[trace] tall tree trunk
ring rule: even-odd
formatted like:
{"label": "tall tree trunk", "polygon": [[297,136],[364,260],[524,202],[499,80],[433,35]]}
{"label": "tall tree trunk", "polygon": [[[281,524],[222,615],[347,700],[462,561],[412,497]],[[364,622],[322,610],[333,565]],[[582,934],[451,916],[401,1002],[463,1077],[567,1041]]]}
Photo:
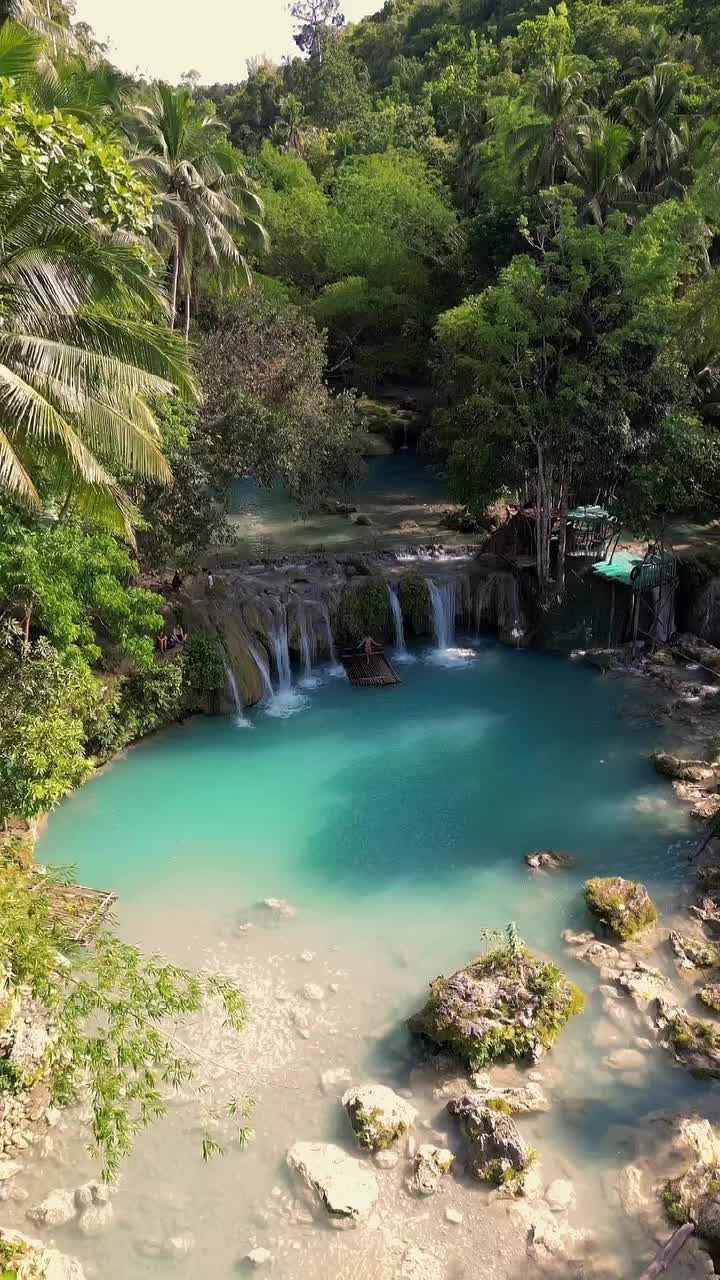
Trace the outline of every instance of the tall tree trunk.
{"label": "tall tree trunk", "polygon": [[187,344],[189,341],[191,306],[191,297],[189,285],[186,287],[185,298],[185,340]]}
{"label": "tall tree trunk", "polygon": [[173,268],[172,295],[171,303],[172,307],[171,328],[174,329],[176,324],[177,304],[180,260],[180,252],[179,237],[177,237],[173,252],[174,257]]}
{"label": "tall tree trunk", "polygon": [[556,576],[558,591],[564,594],[565,586],[565,576],[567,533],[568,500],[569,490],[569,474],[564,467],[561,474],[560,491],[560,504],[559,519],[557,572]]}

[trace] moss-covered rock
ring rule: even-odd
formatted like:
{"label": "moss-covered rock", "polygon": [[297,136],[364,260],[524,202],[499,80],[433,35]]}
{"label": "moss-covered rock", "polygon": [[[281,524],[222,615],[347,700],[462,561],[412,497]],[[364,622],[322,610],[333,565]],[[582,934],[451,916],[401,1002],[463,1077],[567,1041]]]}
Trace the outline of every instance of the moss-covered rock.
{"label": "moss-covered rock", "polygon": [[658,751],[651,754],[651,760],[657,772],[674,780],[698,783],[713,778],[715,770],[707,761],[682,758],[665,752]]}
{"label": "moss-covered rock", "polygon": [[667,1029],[668,1040],[678,1061],[697,1077],[720,1079],[720,1028],[715,1024],[707,1020],[693,1017],[682,1009],[676,1009],[669,1021]]}
{"label": "moss-covered rock", "polygon": [[344,588],[340,600],[337,617],[337,631],[342,644],[357,644],[365,637],[370,636],[379,642],[390,640],[393,635],[393,623],[387,584],[384,578],[377,574],[369,577],[352,581]]}
{"label": "moss-covered rock", "polygon": [[669,936],[669,941],[679,968],[685,969],[708,968],[714,966],[718,961],[718,948],[704,939],[681,934],[671,929]]}
{"label": "moss-covered rock", "polygon": [[698,868],[698,876],[703,885],[709,888],[720,888],[720,866],[713,864],[707,864]]}
{"label": "moss-covered rock", "polygon": [[631,939],[644,929],[656,924],[658,917],[657,909],[644,885],[618,877],[593,878],[585,883],[585,899],[588,909],[608,927],[615,936],[624,941]]}
{"label": "moss-covered rock", "polygon": [[430,984],[430,997],[424,1008],[409,1021],[412,1031],[451,1049],[473,1070],[481,1069],[492,1061],[505,1058],[540,1057],[554,1042],[564,1024],[584,1007],[584,995],[554,964],[541,961],[522,946],[497,948],[448,977],[440,976]]}
{"label": "moss-covered rock", "polygon": [[414,1124],[417,1114],[415,1107],[386,1086],[371,1083],[352,1088],[345,1093],[342,1100],[359,1143],[372,1151],[384,1150],[406,1133]]}
{"label": "moss-covered rock", "polygon": [[720,1012],[720,984],[716,983],[711,983],[706,985],[698,991],[698,999],[710,1009],[715,1012]]}
{"label": "moss-covered rock", "polygon": [[420,573],[407,573],[400,580],[400,599],[403,616],[407,629],[412,635],[419,636],[430,635],[432,631],[432,615],[430,595],[426,579]]}
{"label": "moss-covered rock", "polygon": [[466,1094],[448,1101],[447,1110],[457,1121],[467,1146],[466,1167],[474,1178],[500,1185],[511,1182],[522,1183],[523,1176],[532,1161],[531,1152],[512,1118],[503,1112],[484,1105],[473,1094]]}
{"label": "moss-covered rock", "polygon": [[681,1175],[667,1182],[663,1192],[663,1199],[666,1211],[671,1221],[677,1224],[694,1223],[699,1236],[706,1240],[713,1258],[717,1258],[720,1251],[720,1167],[715,1164],[696,1163],[689,1168]]}

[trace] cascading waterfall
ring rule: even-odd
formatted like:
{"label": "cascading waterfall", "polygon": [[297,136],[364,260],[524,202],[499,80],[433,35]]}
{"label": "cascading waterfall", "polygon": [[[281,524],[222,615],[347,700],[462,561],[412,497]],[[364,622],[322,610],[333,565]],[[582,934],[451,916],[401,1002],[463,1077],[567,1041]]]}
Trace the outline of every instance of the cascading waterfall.
{"label": "cascading waterfall", "polygon": [[251,643],[248,646],[249,651],[258,669],[262,681],[264,697],[265,700],[271,700],[274,696],[274,692],[269,667],[264,653],[256,646]]}
{"label": "cascading waterfall", "polygon": [[245,716],[243,703],[235,674],[230,666],[226,664],[225,671],[226,681],[232,702],[237,725],[248,726],[249,722]]}
{"label": "cascading waterfall", "polygon": [[338,664],[336,652],[331,626],[329,611],[327,606],[324,602],[321,607],[321,613],[326,635],[326,643],[331,665],[333,672],[344,673],[343,668]]}
{"label": "cascading waterfall", "polygon": [[387,584],[390,607],[392,613],[394,628],[394,642],[395,648],[398,654],[407,654],[407,648],[404,635],[404,629],[402,611],[398,592],[390,582]]}
{"label": "cascading waterfall", "polygon": [[312,679],[312,670],[315,653],[315,634],[305,605],[301,604],[298,609],[298,623],[301,655],[304,680]]}
{"label": "cascading waterfall", "polygon": [[292,687],[292,678],[288,638],[287,611],[283,604],[275,617],[271,626],[269,635],[278,681],[278,693],[288,693]]}
{"label": "cascading waterfall", "polygon": [[456,583],[451,579],[438,584],[431,578],[427,579],[431,602],[434,638],[436,648],[441,651],[453,648],[455,644]]}

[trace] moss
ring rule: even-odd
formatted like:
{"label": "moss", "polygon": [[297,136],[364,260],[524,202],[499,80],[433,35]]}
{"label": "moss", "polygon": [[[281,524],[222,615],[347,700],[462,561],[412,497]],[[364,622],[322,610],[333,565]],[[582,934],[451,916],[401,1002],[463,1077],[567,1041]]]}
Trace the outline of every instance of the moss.
{"label": "moss", "polygon": [[686,1221],[686,1209],[681,1192],[681,1179],[673,1179],[666,1184],[662,1194],[663,1202],[667,1215],[672,1222],[682,1224]]}
{"label": "moss", "polygon": [[408,573],[400,579],[400,598],[403,617],[410,633],[417,636],[428,635],[432,630],[432,616],[430,595],[426,579],[419,573]]}
{"label": "moss", "polygon": [[720,887],[720,866],[712,864],[708,864],[698,869],[698,875],[702,883],[707,887],[715,888]]}
{"label": "moss", "polygon": [[16,1093],[22,1090],[25,1086],[25,1080],[23,1074],[17,1066],[7,1058],[0,1058],[0,1094],[7,1093]]}
{"label": "moss", "polygon": [[405,1123],[399,1122],[391,1129],[384,1125],[379,1126],[377,1122],[383,1118],[383,1112],[378,1108],[367,1110],[361,1107],[354,1115],[354,1127],[359,1143],[375,1151],[389,1148],[400,1137],[407,1133],[408,1127]]}
{"label": "moss", "polygon": [[11,1242],[0,1238],[0,1280],[8,1280],[16,1275],[16,1267],[29,1252],[29,1246],[22,1242]]}
{"label": "moss", "polygon": [[375,575],[348,584],[342,593],[337,616],[337,631],[342,643],[357,644],[367,635],[379,642],[391,639],[394,631],[386,581],[382,577]]}
{"label": "moss", "polygon": [[488,1098],[486,1102],[487,1107],[494,1111],[509,1115],[513,1115],[513,1109],[507,1099],[499,1098]]}
{"label": "moss", "polygon": [[586,904],[591,913],[598,917],[621,941],[627,941],[635,937],[643,930],[657,923],[658,915],[657,910],[644,885],[617,877],[591,879],[586,882],[584,891]]}

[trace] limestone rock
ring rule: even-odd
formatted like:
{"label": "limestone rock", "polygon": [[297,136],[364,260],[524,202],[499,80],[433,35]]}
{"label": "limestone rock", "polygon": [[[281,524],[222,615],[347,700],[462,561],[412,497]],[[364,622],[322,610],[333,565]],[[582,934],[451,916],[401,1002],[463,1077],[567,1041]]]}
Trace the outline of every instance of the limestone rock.
{"label": "limestone rock", "polygon": [[494,1087],[489,1085],[472,1091],[481,1104],[511,1114],[525,1114],[544,1113],[550,1111],[550,1102],[539,1085],[535,1083],[519,1086]]}
{"label": "limestone rock", "polygon": [[716,934],[720,931],[720,899],[716,896],[705,895],[701,899],[699,905],[689,906],[689,912],[703,923],[712,932]]}
{"label": "limestone rock", "polygon": [[84,1235],[94,1235],[106,1230],[111,1225],[114,1214],[112,1203],[94,1203],[85,1208],[78,1219],[78,1228]]}
{"label": "limestone rock", "polygon": [[684,759],[665,752],[656,752],[651,755],[651,760],[657,772],[678,781],[697,783],[712,779],[715,771],[707,761]]}
{"label": "limestone rock", "polygon": [[93,1204],[102,1205],[109,1203],[111,1196],[110,1188],[106,1184],[93,1180],[76,1188],[74,1195],[75,1204],[80,1211]]}
{"label": "limestone rock", "polygon": [[294,918],[296,915],[296,908],[289,903],[286,899],[273,897],[269,897],[262,900],[261,906],[272,920],[285,920]]}
{"label": "limestone rock", "polygon": [[449,1223],[456,1225],[461,1225],[464,1220],[464,1215],[459,1211],[453,1208],[449,1207],[445,1211],[445,1220]]}
{"label": "limestone rock", "polygon": [[23,1165],[18,1161],[7,1158],[0,1158],[0,1183],[8,1181],[22,1171]]}
{"label": "limestone rock", "polygon": [[665,998],[666,979],[659,971],[647,965],[643,962],[638,961],[612,975],[613,979],[619,987],[632,997],[636,1007],[645,1011],[649,1001]]}
{"label": "limestone rock", "polygon": [[666,1007],[659,999],[656,1003],[658,1026],[667,1028],[668,1041],[676,1057],[692,1074],[701,1077],[720,1079],[720,1031],[715,1023],[702,1019],[693,1018],[685,1010],[675,1006]]}
{"label": "limestone rock", "polygon": [[718,959],[718,952],[715,946],[701,938],[690,937],[671,930],[669,934],[669,941],[678,963],[679,968],[689,970],[697,968],[710,967],[716,964]]}
{"label": "limestone rock", "polygon": [[85,1280],[85,1274],[79,1261],[67,1256],[52,1248],[46,1248],[41,1242],[28,1237],[19,1232],[0,1228],[0,1240],[6,1244],[20,1246],[23,1250],[12,1263],[17,1280]]}
{"label": "limestone rock", "polygon": [[325,999],[325,994],[324,990],[320,985],[313,983],[304,984],[302,993],[305,999],[314,1002],[319,1002]]}
{"label": "limestone rock", "polygon": [[547,849],[525,854],[525,862],[532,870],[553,870],[571,866],[575,863],[571,855],[559,850]]}
{"label": "limestone rock", "polygon": [[645,1176],[643,1171],[640,1167],[630,1164],[621,1169],[618,1175],[615,1187],[623,1212],[629,1217],[636,1217],[646,1210],[650,1202],[650,1194],[645,1185]]}
{"label": "limestone rock", "polygon": [[715,1012],[720,1012],[720,983],[711,983],[706,985],[697,992],[698,999],[710,1009]]}
{"label": "limestone rock", "polygon": [[437,1190],[442,1176],[449,1171],[454,1161],[454,1154],[447,1149],[437,1147],[431,1144],[421,1144],[415,1154],[413,1164],[413,1171],[406,1183],[408,1190],[413,1194],[421,1196],[429,1196]]}
{"label": "limestone rock", "polygon": [[494,1182],[498,1184],[519,1180],[530,1163],[530,1152],[513,1119],[509,1116],[485,1106],[469,1093],[449,1101],[447,1111],[456,1118],[466,1142],[468,1155],[467,1168],[472,1175],[480,1180]]}
{"label": "limestone rock", "polygon": [[555,1179],[548,1187],[545,1193],[545,1199],[551,1210],[555,1213],[567,1212],[575,1208],[576,1202],[576,1194],[572,1183],[564,1179]]}
{"label": "limestone rock", "polygon": [[382,1085],[369,1083],[348,1090],[343,1096],[342,1101],[360,1145],[375,1151],[386,1148],[413,1127],[418,1111],[411,1103],[400,1097],[391,1089]]}
{"label": "limestone rock", "polygon": [[630,1048],[620,1048],[609,1055],[605,1060],[606,1064],[613,1070],[626,1071],[632,1071],[645,1068],[646,1060],[642,1052],[636,1049]]}
{"label": "limestone rock", "polygon": [[519,1202],[518,1210],[527,1227],[527,1253],[532,1262],[553,1276],[564,1273],[564,1264],[580,1260],[586,1251],[588,1233],[571,1228],[565,1221],[552,1212],[548,1205],[542,1202],[530,1204]]}
{"label": "limestone rock", "polygon": [[639,883],[618,877],[588,879],[585,885],[585,901],[590,912],[597,917],[621,940],[626,941],[634,937],[644,929],[657,923],[657,910],[645,886]]}
{"label": "limestone rock", "polygon": [[681,1118],[678,1124],[675,1140],[673,1145],[682,1148],[689,1148],[700,1163],[720,1167],[720,1142],[708,1120],[697,1117]]}
{"label": "limestone rock", "polygon": [[390,1150],[382,1149],[375,1152],[374,1159],[377,1166],[386,1170],[396,1167],[400,1159],[399,1153],[395,1150]]}
{"label": "limestone rock", "polygon": [[195,1250],[196,1243],[195,1237],[190,1233],[183,1233],[169,1238],[163,1250],[167,1256],[176,1260],[182,1260]]}
{"label": "limestone rock", "polygon": [[26,1210],[26,1217],[36,1225],[46,1227],[55,1227],[63,1225],[75,1218],[76,1214],[76,1206],[73,1191],[57,1189],[48,1194],[42,1202]]}
{"label": "limestone rock", "polygon": [[320,1074],[320,1087],[323,1093],[328,1096],[340,1096],[345,1089],[352,1083],[352,1075],[348,1068],[344,1067],[339,1067],[326,1070]]}
{"label": "limestone rock", "polygon": [[258,1269],[272,1264],[273,1260],[273,1256],[267,1248],[260,1247],[252,1250],[244,1257],[243,1261],[245,1265],[253,1269]]}
{"label": "limestone rock", "polygon": [[663,1196],[668,1215],[673,1222],[680,1224],[689,1221],[694,1222],[700,1235],[716,1248],[720,1241],[720,1166],[696,1163],[680,1176],[666,1183]]}
{"label": "limestone rock", "polygon": [[333,1144],[306,1142],[298,1142],[287,1152],[287,1163],[290,1168],[313,1194],[331,1217],[353,1221],[358,1221],[367,1216],[378,1198],[379,1190],[376,1175],[358,1160],[349,1156],[339,1147]]}
{"label": "limestone rock", "polygon": [[430,985],[430,997],[425,1007],[409,1021],[410,1029],[437,1044],[448,1046],[473,1070],[483,1069],[492,1060],[506,1056],[539,1058],[568,1019],[583,1008],[583,995],[566,977],[532,955],[521,945],[498,948],[449,976],[436,978]]}

